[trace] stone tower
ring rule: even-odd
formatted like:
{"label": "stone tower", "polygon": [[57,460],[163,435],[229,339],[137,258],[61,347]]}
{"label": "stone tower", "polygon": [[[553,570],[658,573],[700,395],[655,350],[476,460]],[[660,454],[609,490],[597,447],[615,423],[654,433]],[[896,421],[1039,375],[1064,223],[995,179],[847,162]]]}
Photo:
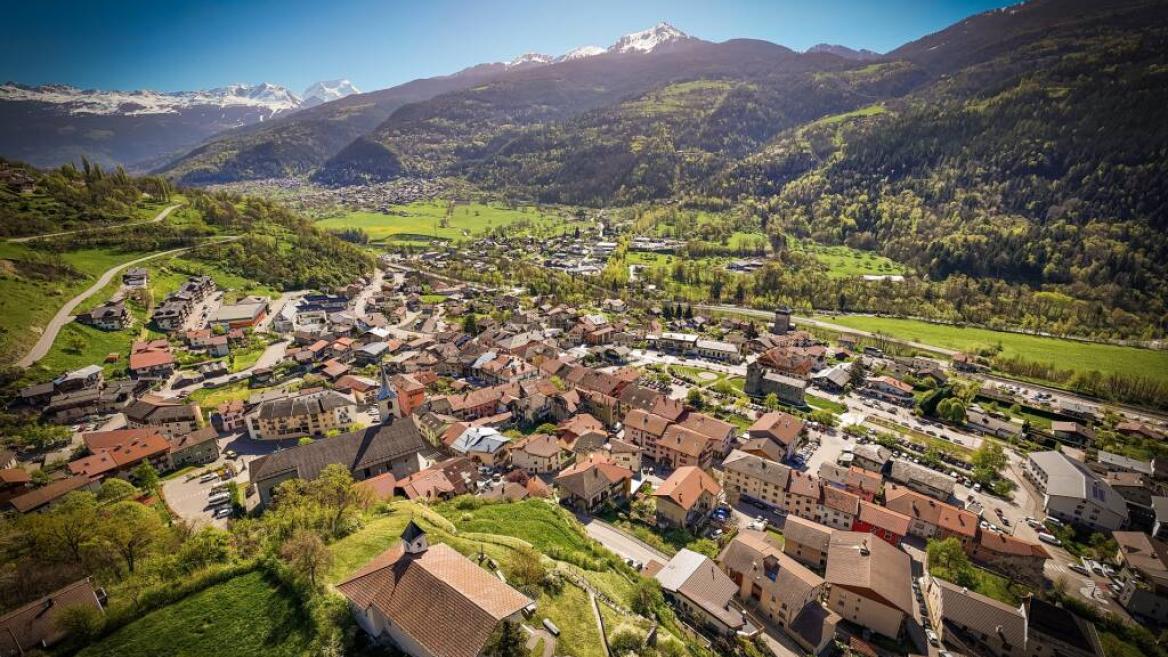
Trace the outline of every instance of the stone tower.
{"label": "stone tower", "polygon": [[772,333],[780,335],[784,334],[790,330],[791,309],[785,305],[775,309],[774,321],[772,329]]}

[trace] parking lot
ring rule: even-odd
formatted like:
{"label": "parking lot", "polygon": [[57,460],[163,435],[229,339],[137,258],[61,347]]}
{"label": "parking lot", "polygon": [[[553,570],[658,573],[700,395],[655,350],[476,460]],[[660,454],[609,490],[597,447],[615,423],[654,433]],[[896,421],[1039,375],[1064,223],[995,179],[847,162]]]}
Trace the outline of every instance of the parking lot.
{"label": "parking lot", "polygon": [[[219,439],[220,457],[213,463],[199,467],[184,474],[163,482],[163,490],[168,504],[173,511],[185,520],[197,526],[208,525],[222,527],[226,526],[226,518],[214,518],[213,504],[208,503],[213,487],[224,484],[232,478],[239,485],[241,492],[245,494],[244,505],[250,509],[255,505],[258,499],[255,495],[247,497],[245,492],[248,482],[247,466],[253,460],[277,450],[295,445],[296,441],[253,441],[243,434],[235,434]],[[234,477],[228,479],[202,480],[203,473],[223,467],[229,463],[236,473]]]}

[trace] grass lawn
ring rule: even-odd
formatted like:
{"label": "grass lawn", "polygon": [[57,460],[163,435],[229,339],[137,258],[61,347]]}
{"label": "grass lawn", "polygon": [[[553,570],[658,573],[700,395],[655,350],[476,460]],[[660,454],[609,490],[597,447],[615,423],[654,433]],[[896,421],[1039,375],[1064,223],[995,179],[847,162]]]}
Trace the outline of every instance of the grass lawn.
{"label": "grass lawn", "polygon": [[457,240],[479,235],[491,229],[523,222],[543,228],[558,223],[558,217],[541,213],[531,207],[507,208],[501,205],[476,203],[455,205],[448,222],[443,226],[447,213],[447,201],[420,201],[396,208],[394,212],[387,214],[372,212],[355,211],[320,220],[316,226],[329,230],[358,228],[366,232],[372,241],[383,242],[398,240],[412,241]]}
{"label": "grass lawn", "polygon": [[810,394],[806,394],[806,400],[808,405],[815,409],[821,409],[830,411],[837,414],[847,413],[847,407],[843,404],[825,398]]}
{"label": "grass lawn", "polygon": [[903,275],[907,273],[907,269],[889,258],[872,252],[863,251],[840,245],[829,246],[807,241],[797,241],[790,244],[791,250],[809,253],[826,266],[828,275],[834,278],[845,278],[869,275]]}
{"label": "grass lawn", "polygon": [[1024,586],[1020,584],[1013,584],[1006,578],[983,569],[974,567],[977,582],[972,589],[977,592],[1013,606],[1017,606],[1027,592]]}
{"label": "grass lawn", "polygon": [[251,367],[255,364],[266,349],[266,345],[257,345],[239,349],[231,352],[230,372],[235,373]]}
{"label": "grass lawn", "polygon": [[557,596],[549,596],[544,592],[537,601],[537,611],[532,623],[537,626],[546,618],[551,620],[559,629],[561,633],[557,640],[556,653],[570,655],[577,657],[606,657],[601,635],[593,614],[588,596],[582,589],[567,583]]}
{"label": "grass lawn", "polygon": [[422,294],[419,298],[422,303],[429,304],[440,304],[449,298],[439,294]]}
{"label": "grass lawn", "polygon": [[249,657],[262,654],[268,657],[299,656],[306,650],[311,639],[309,622],[296,600],[279,589],[259,573],[250,573],[211,587],[142,617],[80,652],[78,657],[173,657],[197,655],[214,655],[218,657]]}
{"label": "grass lawn", "polygon": [[647,634],[652,622],[642,617],[624,614],[607,605],[602,603],[599,607],[604,622],[606,635],[610,642],[616,633],[629,631],[633,632],[643,639]]}
{"label": "grass lawn", "polygon": [[[108,366],[107,369],[124,369],[131,344],[141,330],[141,323],[136,323],[132,328],[122,331],[106,331],[82,324],[75,321],[63,326],[48,353],[29,370],[39,375],[52,375],[92,364],[102,364],[109,353],[117,353],[120,357],[119,361]],[[77,346],[82,346],[77,351],[73,348]]]}
{"label": "grass lawn", "polygon": [[191,402],[195,403],[204,408],[214,408],[227,401],[240,400],[245,400],[253,394],[262,390],[249,388],[247,381],[240,381],[218,388],[201,388],[191,393],[189,398]]}
{"label": "grass lawn", "polygon": [[1001,345],[1003,357],[1021,356],[1030,360],[1057,365],[1060,369],[1095,370],[1105,374],[1133,374],[1168,382],[1168,351],[1163,351],[1083,342],[1057,338],[1005,332],[979,328],[936,324],[916,320],[852,315],[836,316],[816,316],[821,320],[859,330],[881,333],[890,337],[946,348],[969,352]]}

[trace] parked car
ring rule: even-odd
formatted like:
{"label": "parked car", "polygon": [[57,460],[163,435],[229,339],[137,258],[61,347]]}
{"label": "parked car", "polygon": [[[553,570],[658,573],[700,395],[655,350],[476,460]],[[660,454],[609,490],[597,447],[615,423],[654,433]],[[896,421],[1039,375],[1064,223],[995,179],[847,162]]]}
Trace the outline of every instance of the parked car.
{"label": "parked car", "polygon": [[1044,532],[1039,532],[1037,536],[1040,541],[1056,546],[1061,546],[1061,540],[1051,534]]}
{"label": "parked car", "polygon": [[1082,565],[1077,563],[1073,563],[1068,566],[1070,570],[1085,576],[1089,576],[1090,574],[1087,568]]}
{"label": "parked car", "polygon": [[940,642],[938,637],[936,633],[931,629],[927,629],[925,633],[928,640],[931,645],[935,646],[939,646]]}

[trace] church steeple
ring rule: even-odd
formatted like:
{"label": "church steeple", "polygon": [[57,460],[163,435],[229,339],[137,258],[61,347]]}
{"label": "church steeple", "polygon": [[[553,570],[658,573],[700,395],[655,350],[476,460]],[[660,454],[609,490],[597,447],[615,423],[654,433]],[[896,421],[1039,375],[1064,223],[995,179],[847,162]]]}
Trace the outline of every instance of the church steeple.
{"label": "church steeple", "polygon": [[426,551],[428,544],[426,533],[411,519],[401,534],[405,553],[410,554],[420,554]]}
{"label": "church steeple", "polygon": [[396,391],[389,378],[384,365],[380,365],[380,387],[377,394],[377,404],[382,424],[392,422],[392,418],[400,417],[400,405]]}

